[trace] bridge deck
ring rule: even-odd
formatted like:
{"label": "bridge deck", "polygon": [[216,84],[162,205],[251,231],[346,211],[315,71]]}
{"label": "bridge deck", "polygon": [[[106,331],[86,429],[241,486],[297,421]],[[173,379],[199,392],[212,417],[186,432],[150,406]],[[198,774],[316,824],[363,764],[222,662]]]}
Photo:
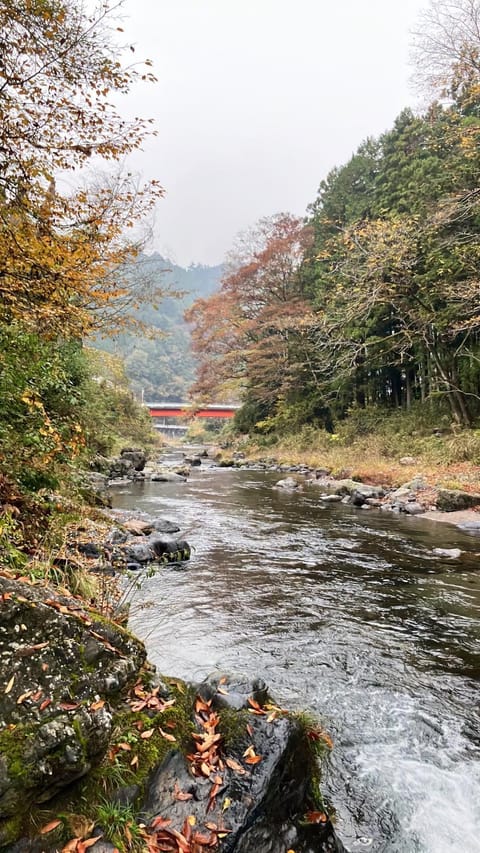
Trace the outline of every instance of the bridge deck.
{"label": "bridge deck", "polygon": [[236,412],[240,407],[239,405],[217,404],[196,407],[191,404],[185,403],[152,402],[144,404],[153,418],[165,417],[178,418],[186,418],[190,417],[203,418],[232,418]]}

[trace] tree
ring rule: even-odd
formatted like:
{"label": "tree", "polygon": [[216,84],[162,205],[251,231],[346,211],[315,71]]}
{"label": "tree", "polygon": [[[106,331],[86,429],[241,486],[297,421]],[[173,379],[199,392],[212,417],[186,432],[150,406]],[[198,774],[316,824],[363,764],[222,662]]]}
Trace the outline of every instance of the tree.
{"label": "tree", "polygon": [[122,65],[121,50],[114,45],[112,16],[122,3],[102,2],[89,14],[77,0],[0,0],[0,273],[1,321],[9,323],[21,318],[44,335],[66,334],[82,335],[94,325],[94,310],[125,294],[125,287],[117,272],[138,250],[138,238],[126,239],[126,233],[149,212],[162,191],[157,181],[140,187],[132,175],[115,175],[72,190],[59,190],[60,179],[66,172],[84,170],[89,160],[97,166],[102,161],[119,161],[140,144],[148,130],[148,123],[140,120],[125,121],[111,103],[112,94],[126,92],[137,78],[154,79],[148,67],[141,68]]}
{"label": "tree", "polygon": [[227,267],[219,292],[208,299],[196,301],[185,317],[193,324],[192,335],[193,346],[200,359],[200,367],[194,392],[211,395],[220,393],[241,396],[248,391],[249,399],[274,406],[277,399],[288,392],[295,380],[296,364],[294,356],[297,326],[308,311],[306,299],[298,272],[312,237],[312,232],[301,220],[288,214],[280,214],[259,221],[251,231],[241,235],[228,258]]}
{"label": "tree", "polygon": [[452,100],[465,112],[479,114],[480,98],[480,5],[479,0],[431,0],[428,8],[420,15],[420,25],[414,34],[413,55],[416,66],[416,80],[419,87],[426,90],[430,96]]}

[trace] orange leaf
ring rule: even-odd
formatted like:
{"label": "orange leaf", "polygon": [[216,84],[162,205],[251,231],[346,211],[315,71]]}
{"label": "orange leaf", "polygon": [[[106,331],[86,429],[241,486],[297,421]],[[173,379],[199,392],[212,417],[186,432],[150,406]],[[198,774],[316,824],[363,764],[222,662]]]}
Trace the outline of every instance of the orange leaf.
{"label": "orange leaf", "polygon": [[174,792],[173,796],[175,800],[182,801],[187,801],[193,798],[192,794],[181,790],[175,781],[174,788]]}
{"label": "orange leaf", "polygon": [[252,755],[254,756],[250,756],[245,759],[245,763],[249,764],[254,765],[258,763],[262,760],[262,756],[256,755]]}
{"label": "orange leaf", "polygon": [[153,728],[142,732],[140,736],[143,739],[149,739],[153,735],[155,730]]}
{"label": "orange leaf", "polygon": [[246,771],[245,770],[244,768],[240,763],[233,759],[226,757],[225,762],[229,768],[235,771],[241,775],[244,775]]}
{"label": "orange leaf", "polygon": [[62,849],[61,853],[76,853],[74,852],[77,851],[78,842],[79,843],[81,839],[77,837],[75,837],[67,842],[67,843]]}
{"label": "orange leaf", "polygon": [[159,816],[153,819],[150,824],[150,828],[155,829],[162,829],[167,826],[171,825],[171,819],[167,819]]}
{"label": "orange leaf", "polygon": [[59,826],[63,822],[59,819],[56,819],[51,821],[45,825],[40,829],[40,834],[46,834],[48,833]]}
{"label": "orange leaf", "polygon": [[328,816],[324,812],[314,811],[310,811],[306,813],[305,818],[307,822],[313,824],[322,823],[326,823],[328,820]]}

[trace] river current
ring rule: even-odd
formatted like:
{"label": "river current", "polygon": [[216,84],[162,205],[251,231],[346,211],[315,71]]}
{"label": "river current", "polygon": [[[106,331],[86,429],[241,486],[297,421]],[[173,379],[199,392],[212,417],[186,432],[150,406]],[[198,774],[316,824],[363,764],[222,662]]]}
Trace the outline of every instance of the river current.
{"label": "river current", "polygon": [[[203,468],[193,470],[187,483],[137,483],[115,494],[114,507],[141,510],[179,523],[193,550],[189,563],[163,567],[157,575],[145,580],[132,605],[131,627],[146,643],[149,656],[161,672],[196,681],[217,670],[264,678],[276,699],[287,707],[311,709],[331,734],[335,745],[324,771],[323,788],[339,834],[350,853],[480,853],[480,728],[479,705],[480,652],[480,536],[463,533],[452,526],[321,502],[315,486],[295,493],[273,488],[282,475],[250,470]],[[462,548],[459,559],[435,556],[434,548]]]}

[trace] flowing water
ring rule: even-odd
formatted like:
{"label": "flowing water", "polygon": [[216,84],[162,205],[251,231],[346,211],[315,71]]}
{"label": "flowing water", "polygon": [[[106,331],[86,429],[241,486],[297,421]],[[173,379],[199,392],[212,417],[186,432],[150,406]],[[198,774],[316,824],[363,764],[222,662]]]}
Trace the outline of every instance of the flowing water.
{"label": "flowing water", "polygon": [[[480,643],[480,538],[446,525],[335,504],[322,504],[315,486],[293,494],[273,487],[282,475],[249,470],[194,468],[187,484],[140,483],[115,494],[115,507],[139,509],[177,522],[194,549],[189,564],[167,566],[145,582],[133,606],[131,626],[146,642],[150,658],[162,672],[197,681],[216,670],[264,677],[276,699],[291,708],[309,708],[320,717],[336,743],[324,774],[323,789],[336,815],[336,828],[350,852],[392,853],[480,853],[480,728],[479,709]],[[464,552],[459,559],[438,558],[433,549],[459,547]]]}

